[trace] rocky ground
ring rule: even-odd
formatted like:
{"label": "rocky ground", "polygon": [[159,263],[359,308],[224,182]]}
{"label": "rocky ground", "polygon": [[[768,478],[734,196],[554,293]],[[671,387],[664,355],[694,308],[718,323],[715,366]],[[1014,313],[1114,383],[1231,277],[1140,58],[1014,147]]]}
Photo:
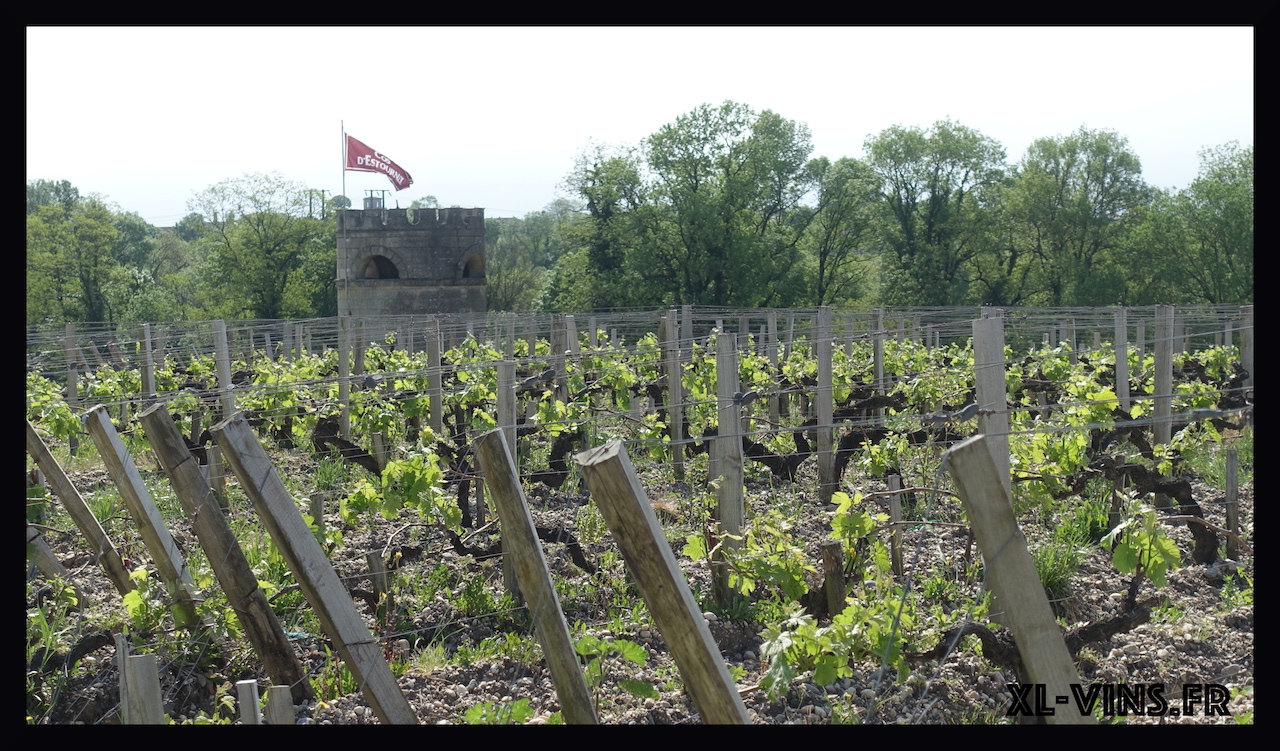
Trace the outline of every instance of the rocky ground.
{"label": "rocky ground", "polygon": [[[401,594],[407,627],[391,635],[380,629],[360,593],[369,587],[364,551],[386,549],[392,538],[410,554],[402,575],[444,564],[483,578],[495,598],[501,591],[500,564],[457,553],[443,538],[403,533],[409,517],[362,530],[346,529],[344,545],[333,553],[335,568],[348,584],[372,631],[387,635],[388,652],[409,665],[398,681],[420,724],[463,724],[466,709],[491,701],[499,706],[528,698],[532,723],[546,722],[559,708],[549,675],[537,652],[459,659],[483,651],[476,646],[503,630],[532,631],[519,614],[467,616],[458,610],[457,593],[439,592],[427,602]],[[1201,704],[1191,716],[1127,716],[1127,724],[1230,724],[1253,719],[1254,641],[1252,591],[1238,575],[1253,576],[1253,554],[1241,553],[1243,569],[1189,565],[1192,538],[1184,525],[1169,530],[1185,561],[1160,591],[1145,582],[1138,599],[1159,598],[1147,623],[1085,646],[1077,657],[1082,682],[1114,684],[1160,683],[1171,707],[1179,707],[1184,686],[1207,683],[1224,685],[1230,694],[1227,716],[1206,717]],[[883,676],[876,662],[855,662],[853,675],[819,687],[802,674],[781,697],[770,698],[762,688],[761,625],[708,612],[703,615],[730,668],[753,724],[955,724],[1006,723],[1015,674],[984,656],[977,640],[969,637],[940,659],[917,659],[903,683]],[[644,665],[613,660],[595,689],[599,720],[605,724],[696,724],[701,721],[682,688],[679,673],[663,640],[651,623],[607,615],[619,595],[604,575],[587,573],[574,564],[565,545],[545,546],[555,579],[566,583],[562,601],[568,621],[603,639],[623,639],[640,644],[649,655]],[[961,623],[976,602],[981,581],[966,581],[966,564],[975,555],[962,528],[945,525],[960,519],[959,502],[942,496],[929,500],[933,525],[914,527],[903,535],[905,577],[921,594],[919,609],[941,615],[940,628]],[[47,721],[54,724],[111,724],[119,721],[113,644],[105,643],[79,660]],[[261,677],[246,647],[205,671],[168,665],[162,684],[170,718],[181,723],[212,712],[214,698],[241,677]],[[1102,548],[1090,549],[1057,609],[1068,628],[1119,616],[1130,578],[1117,573]],[[587,528],[600,523],[585,494],[534,487],[528,497],[536,522],[564,527],[582,539],[587,557],[606,571],[620,572],[607,531]],[[822,504],[803,488],[815,486],[803,472],[797,486],[774,487],[752,469],[749,501],[754,511],[782,504],[796,521],[790,533],[806,545],[810,561],[820,562],[817,545],[828,537],[834,507]],[[709,591],[707,567],[681,555],[689,513],[704,491],[651,478],[644,481],[695,593]],[[119,599],[92,566],[74,534],[50,534],[49,541],[95,607],[120,610]],[[363,695],[356,691],[296,707],[298,724],[378,724]],[[298,652],[308,670],[316,674],[335,668],[322,637],[298,636]],[[1211,524],[1225,525],[1223,492],[1196,484],[1196,497]],[[1243,541],[1253,546],[1253,487],[1240,489]],[[642,680],[659,689],[659,698],[640,699],[619,688],[619,679]],[[954,572],[955,586],[944,592],[923,591],[924,582],[938,572]],[[75,477],[83,492],[91,494],[104,478],[89,472]],[[857,483],[864,494],[885,489],[880,481]],[[1034,546],[1039,525],[1024,526]]]}

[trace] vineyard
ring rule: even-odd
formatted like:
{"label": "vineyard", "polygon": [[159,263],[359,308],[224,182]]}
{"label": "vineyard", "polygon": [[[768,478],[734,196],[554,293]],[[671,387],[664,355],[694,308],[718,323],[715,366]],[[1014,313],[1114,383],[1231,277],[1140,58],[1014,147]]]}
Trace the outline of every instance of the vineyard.
{"label": "vineyard", "polygon": [[[760,310],[694,309],[576,316],[215,322],[27,331],[27,712],[29,724],[258,723],[335,724],[681,724],[733,722],[772,724],[1252,723],[1253,703],[1253,307],[1156,308]],[[1088,709],[1027,718],[1042,706],[1026,688],[1048,682],[1049,652]],[[1011,530],[992,543],[979,496],[990,492]],[[125,678],[125,656],[147,666],[145,679]],[[151,710],[138,696],[159,675]],[[1048,629],[1030,625],[1042,606]]]}

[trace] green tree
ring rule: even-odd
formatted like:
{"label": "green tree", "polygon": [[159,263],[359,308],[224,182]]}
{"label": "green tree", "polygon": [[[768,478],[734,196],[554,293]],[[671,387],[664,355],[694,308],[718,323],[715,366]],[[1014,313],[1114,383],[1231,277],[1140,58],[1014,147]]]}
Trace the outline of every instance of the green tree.
{"label": "green tree", "polygon": [[803,298],[805,273],[799,248],[805,223],[794,224],[800,201],[815,184],[806,163],[812,149],[807,127],[768,111],[758,113],[745,105],[727,101],[718,106],[702,105],[648,136],[639,149],[591,148],[579,158],[566,184],[585,204],[586,218],[567,235],[567,249],[548,292],[553,307],[590,301],[593,308],[678,304],[761,306],[790,304]]}
{"label": "green tree", "polygon": [[887,252],[882,259],[882,301],[890,304],[953,305],[964,303],[968,296],[970,264],[984,246],[990,218],[985,209],[985,192],[1003,178],[1004,149],[999,143],[970,128],[948,120],[937,121],[929,130],[893,126],[866,141],[867,161],[879,178],[887,219],[883,236]]}
{"label": "green tree", "polygon": [[192,212],[187,215],[174,226],[173,230],[175,235],[180,239],[186,242],[191,242],[204,236],[206,229],[204,216],[197,212]]}
{"label": "green tree", "polygon": [[643,165],[636,150],[593,145],[576,158],[574,169],[566,180],[566,187],[584,201],[586,215],[579,221],[562,226],[563,253],[558,258],[545,293],[546,307],[552,310],[601,310],[649,304],[663,300],[663,271],[645,262],[658,229],[642,176]]}
{"label": "green tree", "polygon": [[658,266],[665,272],[668,291],[673,294],[673,303],[758,306],[788,304],[799,291],[799,234],[787,220],[813,185],[805,168],[812,149],[808,128],[768,110],[758,113],[745,105],[728,101],[717,107],[705,104],[662,127],[645,141],[645,156],[654,180],[650,198],[664,209],[660,216],[667,231],[656,245]]}
{"label": "green tree", "polygon": [[[333,221],[309,218],[308,188],[274,174],[250,174],[212,186],[192,198],[188,207],[204,216],[207,232],[198,242],[205,245],[209,253],[207,282],[219,297],[218,315],[231,318],[246,317],[271,319],[289,316],[311,316],[318,306],[298,283],[332,277]],[[323,277],[318,270],[327,262],[330,267]]]}
{"label": "green tree", "polygon": [[819,306],[856,300],[866,292],[870,275],[880,212],[879,185],[876,176],[864,162],[850,158],[843,158],[833,163],[823,157],[811,161],[810,167],[818,184],[817,203],[810,209],[799,213],[798,220],[807,224],[802,246],[812,268],[812,303]]}
{"label": "green tree", "polygon": [[1051,305],[1104,305],[1123,301],[1126,278],[1118,252],[1124,234],[1134,219],[1134,211],[1148,202],[1151,193],[1141,178],[1141,163],[1124,138],[1110,131],[1083,128],[1066,137],[1044,138],[1034,141],[1018,166],[1009,189],[1001,195],[1005,202],[1002,217],[1014,225],[1010,230],[1020,251],[1035,264],[1038,282],[1048,295],[1044,302]]}
{"label": "green tree", "polygon": [[1198,176],[1184,191],[1160,194],[1147,213],[1133,245],[1136,263],[1148,268],[1160,268],[1171,301],[1194,303],[1251,303],[1253,299],[1253,213],[1254,209],[1253,150],[1232,142],[1200,152],[1201,164]]}
{"label": "green tree", "polygon": [[27,214],[33,213],[42,206],[56,205],[61,206],[64,211],[69,213],[80,201],[79,191],[67,180],[55,181],[40,179],[31,181],[27,185]]}
{"label": "green tree", "polygon": [[[101,199],[96,197],[82,198],[71,188],[48,203],[38,205],[27,217],[27,305],[29,322],[45,320],[108,322],[113,320],[108,297],[108,288],[116,267],[112,254],[118,234],[112,213]],[[68,205],[65,199],[75,195],[75,202]],[[27,203],[32,206],[30,189]],[[60,185],[70,188],[65,181]]]}
{"label": "green tree", "polygon": [[488,309],[496,311],[533,311],[539,304],[542,293],[551,275],[551,270],[565,251],[565,237],[569,226],[582,217],[574,205],[564,199],[558,199],[540,211],[527,213],[523,218],[495,218],[486,220],[487,276]]}

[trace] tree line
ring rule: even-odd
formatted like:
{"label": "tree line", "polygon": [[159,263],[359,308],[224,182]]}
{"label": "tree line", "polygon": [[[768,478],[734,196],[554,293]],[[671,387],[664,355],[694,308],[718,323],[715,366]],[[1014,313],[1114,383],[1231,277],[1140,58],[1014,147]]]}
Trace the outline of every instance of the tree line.
{"label": "tree line", "polygon": [[[579,154],[562,186],[563,197],[521,218],[487,219],[488,295],[492,311],[583,311],[694,305],[746,307],[809,307],[821,305],[947,305],[1062,306],[1249,303],[1253,301],[1253,148],[1232,142],[1202,150],[1200,172],[1188,187],[1170,191],[1147,185],[1127,139],[1112,131],[1083,127],[1071,134],[1038,139],[1012,164],[999,142],[957,122],[942,120],[926,128],[895,126],[867,138],[860,157],[815,157],[807,125],[728,101],[696,107],[633,146],[589,145]],[[34,180],[27,185],[27,322],[324,318],[336,314],[334,210],[351,204],[270,173],[231,179],[197,192],[187,204],[191,212],[172,228],[158,228],[94,195],[83,196],[67,181]],[[424,196],[412,208],[439,206],[435,196]]]}

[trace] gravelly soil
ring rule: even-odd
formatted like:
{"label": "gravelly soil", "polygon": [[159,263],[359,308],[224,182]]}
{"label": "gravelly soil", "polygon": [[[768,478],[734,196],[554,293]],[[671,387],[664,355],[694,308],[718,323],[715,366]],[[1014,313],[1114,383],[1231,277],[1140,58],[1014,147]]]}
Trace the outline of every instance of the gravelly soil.
{"label": "gravelly soil", "polygon": [[[800,675],[784,696],[771,700],[761,688],[760,625],[706,614],[709,630],[731,667],[751,721],[762,724],[822,724],[852,722],[919,724],[1006,723],[1014,672],[993,666],[970,638],[941,660],[918,660],[905,683],[882,678],[876,662],[856,662],[853,676],[822,687]],[[1162,591],[1145,582],[1138,598],[1162,598],[1148,623],[1085,647],[1077,663],[1085,683],[1161,683],[1171,706],[1178,706],[1185,685],[1219,683],[1231,692],[1227,716],[1206,717],[1202,707],[1185,717],[1127,716],[1128,724],[1233,724],[1253,713],[1253,604],[1224,596],[1224,568],[1187,565],[1171,574]],[[677,667],[653,624],[609,617],[609,606],[620,594],[610,589],[604,574],[622,575],[607,532],[594,536],[583,525],[599,522],[584,494],[534,487],[528,491],[531,513],[540,524],[561,525],[584,540],[588,557],[607,569],[594,577],[574,565],[564,544],[545,546],[555,580],[566,583],[562,601],[568,621],[604,638],[630,640],[643,646],[649,655],[646,665],[609,663],[607,675],[596,689],[598,717],[603,724],[697,724],[701,719],[682,690]],[[469,617],[457,610],[456,597],[439,593],[429,602],[404,600],[411,628],[389,635],[388,650],[411,664],[398,682],[421,724],[459,724],[467,707],[528,699],[537,724],[560,708],[545,665],[536,654],[458,661],[455,656],[502,629],[531,630],[518,613]],[[370,530],[345,530],[345,545],[333,553],[334,567],[353,591],[369,588],[364,551],[386,549],[391,538],[415,554],[405,569],[445,564],[485,578],[494,596],[501,592],[501,564],[454,553],[440,536],[405,530],[416,518],[404,511],[400,520],[379,522]],[[957,585],[936,599],[924,598],[922,611],[936,603],[950,626],[963,620],[982,583],[964,579],[968,537],[959,527],[931,525],[912,528],[903,535],[905,575],[917,588],[934,572],[953,572]],[[86,655],[48,721],[55,724],[119,722],[113,645]],[[204,671],[168,666],[162,684],[170,717],[181,722],[212,710],[211,697],[239,678],[256,677],[267,683],[247,648],[233,652],[222,667]],[[1131,577],[1118,575],[1102,548],[1089,551],[1058,609],[1069,627],[1118,616]],[[795,486],[772,488],[757,469],[748,468],[749,503],[756,510],[781,503],[794,511],[793,537],[804,541],[810,561],[820,562],[817,544],[828,538],[834,506],[824,505],[803,488],[814,486],[810,461]],[[681,556],[687,511],[705,491],[644,479],[695,593],[709,591],[707,566]],[[71,534],[51,535],[50,542],[95,607],[120,610],[120,601]],[[326,702],[312,702],[296,707],[299,724],[378,724],[363,695],[356,691]],[[325,654],[323,638],[298,638],[298,653],[308,670],[318,674],[334,664]],[[1211,524],[1225,525],[1223,493],[1197,483],[1195,495]],[[1253,487],[1247,484],[1239,492],[1243,541],[1253,546]],[[930,501],[932,521],[960,521],[960,502],[941,496]],[[642,679],[660,689],[658,699],[639,699],[618,688],[622,678]],[[74,480],[89,495],[106,480],[104,472],[86,472]],[[1184,526],[1169,531],[1189,562],[1192,538]],[[195,547],[196,540],[179,523],[173,531],[181,544]],[[864,493],[884,490],[883,482],[872,480],[852,484]],[[356,600],[372,631],[380,633],[370,608]],[[1042,524],[1023,525],[1033,547]],[[1252,577],[1253,555],[1242,553],[1243,573]],[[309,471],[305,460],[280,460],[301,463],[284,471]]]}

